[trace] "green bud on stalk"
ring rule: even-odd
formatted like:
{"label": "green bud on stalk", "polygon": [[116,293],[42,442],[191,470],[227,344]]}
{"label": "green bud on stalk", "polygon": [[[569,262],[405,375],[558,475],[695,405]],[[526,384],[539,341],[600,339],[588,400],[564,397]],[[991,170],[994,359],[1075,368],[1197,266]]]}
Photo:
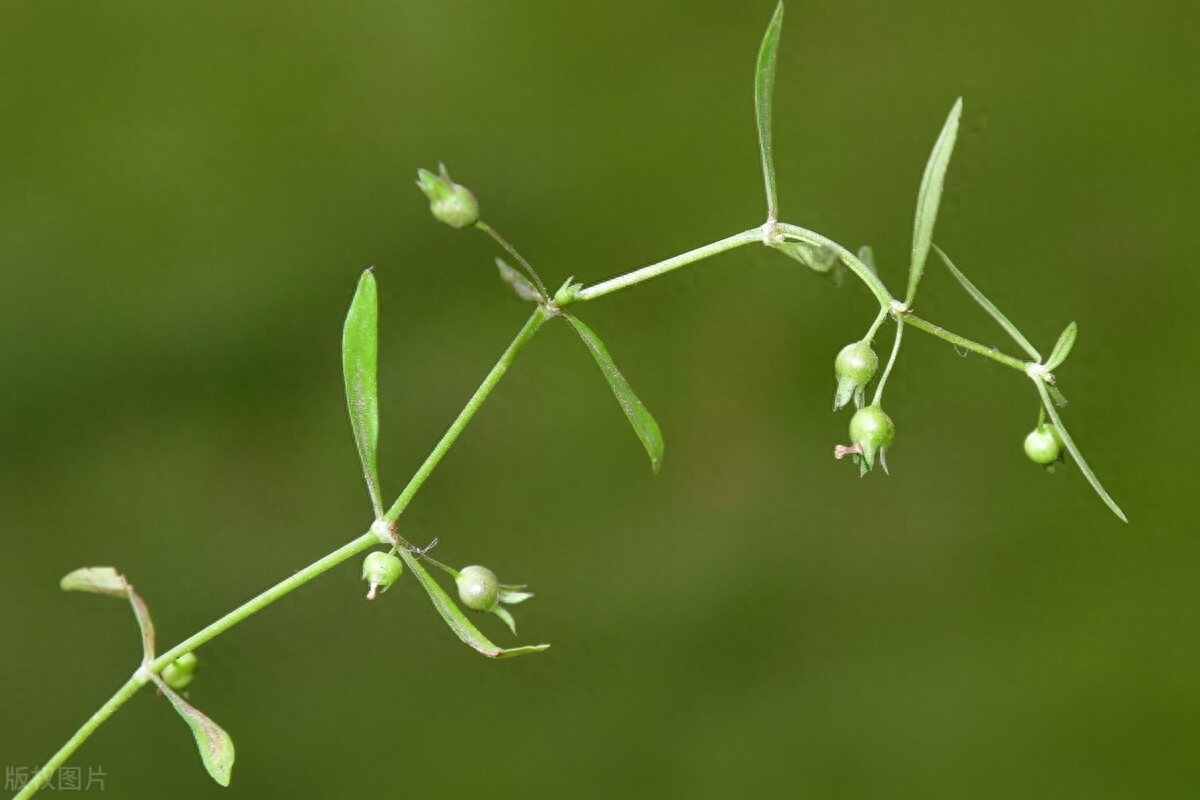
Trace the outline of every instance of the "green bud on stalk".
{"label": "green bud on stalk", "polygon": [[439,174],[435,175],[424,169],[419,169],[417,184],[429,200],[431,212],[436,219],[453,227],[459,229],[473,225],[479,220],[479,209],[478,202],[472,192],[467,188],[457,184],[450,178],[444,164],[439,164]]}

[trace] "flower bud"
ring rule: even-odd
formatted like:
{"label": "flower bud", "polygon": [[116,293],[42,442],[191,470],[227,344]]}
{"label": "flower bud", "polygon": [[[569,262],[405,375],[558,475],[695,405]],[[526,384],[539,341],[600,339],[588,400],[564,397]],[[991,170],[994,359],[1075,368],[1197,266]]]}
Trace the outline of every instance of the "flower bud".
{"label": "flower bud", "polygon": [[848,345],[839,352],[835,360],[835,377],[837,381],[834,403],[834,411],[844,407],[852,397],[857,408],[862,408],[865,402],[864,393],[865,388],[875,376],[878,368],[878,358],[868,342],[860,341]]}
{"label": "flower bud", "polygon": [[417,184],[429,200],[431,212],[437,220],[459,229],[472,225],[479,220],[479,209],[477,200],[470,190],[453,182],[443,164],[439,164],[439,174],[435,175],[423,169],[419,169]]}
{"label": "flower bud", "polygon": [[497,607],[499,598],[500,588],[497,577],[491,570],[481,566],[469,566],[461,570],[456,578],[456,582],[460,598],[467,608],[477,611],[491,611]]}
{"label": "flower bud", "polygon": [[1063,447],[1062,439],[1056,427],[1050,423],[1042,423],[1026,436],[1024,443],[1024,449],[1027,456],[1035,463],[1049,467],[1061,458]]}
{"label": "flower bud", "polygon": [[863,474],[873,467],[877,454],[885,472],[887,471],[885,451],[893,442],[895,435],[895,425],[879,405],[874,404],[858,410],[852,418],[849,427],[849,434],[854,447],[849,450],[857,453],[861,459],[859,471]]}
{"label": "flower bud", "polygon": [[186,690],[193,680],[198,664],[198,659],[194,652],[187,652],[173,662],[164,667],[160,675],[164,682],[172,689],[180,693]]}
{"label": "flower bud", "polygon": [[403,563],[396,555],[383,551],[373,551],[366,556],[363,563],[362,579],[371,583],[366,599],[374,599],[379,589],[385,591],[400,578],[403,570]]}

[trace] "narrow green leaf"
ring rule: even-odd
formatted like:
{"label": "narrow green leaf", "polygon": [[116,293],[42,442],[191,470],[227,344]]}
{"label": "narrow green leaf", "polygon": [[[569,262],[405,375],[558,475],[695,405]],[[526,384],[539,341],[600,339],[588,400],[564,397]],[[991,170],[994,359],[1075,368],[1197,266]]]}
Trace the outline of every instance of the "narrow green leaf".
{"label": "narrow green leaf", "polygon": [[376,517],[382,517],[383,510],[377,466],[378,417],[377,376],[377,346],[378,305],[376,284],[372,271],[368,270],[362,274],[344,326],[342,345],[343,367],[348,411],[366,483]]}
{"label": "narrow green leaf", "polygon": [[397,552],[421,584],[429,596],[434,606],[448,626],[462,641],[483,655],[493,658],[503,658],[544,651],[551,645],[545,644],[505,649],[499,647],[486,638],[469,620],[441,587],[429,574],[413,554],[402,548]]}
{"label": "narrow green leaf", "polygon": [[202,761],[208,773],[219,785],[227,787],[231,779],[231,772],[235,757],[234,745],[228,734],[217,724],[190,704],[174,691],[158,676],[154,674],[153,679],[157,686],[192,730]]}
{"label": "narrow green leaf", "polygon": [[503,261],[498,256],[495,260],[501,277],[513,290],[520,299],[535,302],[545,302],[542,294],[529,279]]}
{"label": "narrow green leaf", "polygon": [[945,253],[936,245],[932,245],[933,250],[937,253],[945,265],[973,299],[985,309],[1022,349],[1037,362],[1041,363],[1042,357],[1030,342],[1008,318],[978,289],[966,277],[951,261]]}
{"label": "narrow green leaf", "polygon": [[664,448],[664,444],[658,424],[633,391],[629,384],[616,366],[604,345],[590,328],[577,318],[569,314],[563,314],[576,330],[595,359],[637,435],[643,444],[650,458],[653,470],[656,474],[661,466]]}
{"label": "narrow green leaf", "polygon": [[1045,365],[1047,370],[1053,371],[1064,362],[1071,352],[1077,337],[1077,325],[1073,320],[1064,330],[1057,341]]}
{"label": "narrow green leaf", "polygon": [[1084,458],[1080,450],[1067,430],[1051,398],[1046,385],[1043,380],[1034,377],[1034,382],[1041,397],[1042,404],[1062,439],[1065,446],[1078,467],[1092,487],[1109,508],[1124,522],[1128,522],[1128,518],[1104,488]]}
{"label": "narrow green leaf", "polygon": [[777,55],[784,8],[782,0],[777,6],[763,38],[756,63],[754,99],[760,151],[768,208],[768,219],[772,221],[778,219],[778,205],[772,145],[772,98],[775,76]]}
{"label": "narrow green leaf", "polygon": [[958,98],[954,105],[935,144],[925,170],[919,192],[914,225],[912,255],[905,305],[911,306],[923,273],[932,238],[941,199],[946,171],[954,148],[962,107],[962,99]]}
{"label": "narrow green leaf", "polygon": [[872,274],[879,275],[873,254],[873,249],[868,245],[863,245],[858,250],[857,255],[860,261],[869,269]]}
{"label": "narrow green leaf", "polygon": [[57,585],[65,592],[93,592],[97,594],[105,594],[115,597],[127,597],[129,593],[129,585],[125,581],[125,577],[111,567],[82,567],[72,572],[67,573]]}

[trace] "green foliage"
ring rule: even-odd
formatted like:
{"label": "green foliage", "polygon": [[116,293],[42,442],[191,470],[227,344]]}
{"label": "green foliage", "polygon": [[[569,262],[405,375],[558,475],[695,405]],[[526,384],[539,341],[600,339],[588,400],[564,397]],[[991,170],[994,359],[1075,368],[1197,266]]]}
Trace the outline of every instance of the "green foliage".
{"label": "green foliage", "polygon": [[614,362],[604,345],[595,333],[579,319],[566,313],[566,318],[575,329],[591,353],[650,458],[652,469],[656,474],[661,467],[664,448],[664,444],[658,424],[634,392]]}
{"label": "green foliage", "polygon": [[346,398],[352,429],[368,490],[376,518],[382,516],[383,510],[377,464],[377,451],[379,427],[379,416],[377,390],[377,348],[378,306],[376,282],[371,270],[367,270],[362,274],[343,329],[342,350]]}
{"label": "green foliage", "polygon": [[[438,563],[399,534],[396,521],[534,335],[550,320],[561,318],[573,328],[591,354],[648,455],[654,472],[661,468],[664,448],[660,427],[633,390],[594,331],[564,308],[599,298],[743,245],[761,242],[837,283],[846,268],[863,282],[879,304],[864,338],[842,349],[835,361],[835,412],[853,399],[857,409],[849,423],[850,446],[837,445],[834,456],[853,455],[863,475],[878,462],[887,472],[886,453],[895,440],[895,425],[880,405],[889,376],[897,364],[905,327],[912,327],[1026,375],[1035,383],[1043,419],[1025,441],[1026,454],[1038,464],[1051,465],[1060,460],[1064,448],[1099,496],[1123,522],[1127,518],[1100,483],[1062,421],[1057,407],[1065,403],[1053,372],[1069,357],[1078,333],[1075,323],[1068,324],[1045,362],[1026,336],[934,244],[933,235],[948,166],[955,145],[962,109],[961,99],[955,102],[931,151],[918,192],[905,300],[899,302],[879,276],[870,247],[854,252],[818,233],[778,219],[777,185],[772,146],[772,100],[783,15],[783,4],[778,4],[761,44],[755,68],[754,97],[758,139],[767,203],[767,218],[763,224],[589,287],[568,278],[553,296],[531,264],[492,227],[480,219],[478,203],[470,191],[452,181],[443,164],[437,175],[420,169],[417,182],[437,219],[456,228],[472,227],[490,235],[521,269],[495,259],[501,278],[521,300],[536,304],[533,312],[386,514],[378,471],[378,290],[371,269],[360,276],[342,331],[342,361],[347,406],[360,466],[369,493],[374,521],[368,531],[236,608],[161,656],[155,656],[155,630],[145,603],[114,568],[94,567],[75,570],[60,581],[63,589],[128,598],[141,632],[144,660],[134,676],[50,759],[18,797],[28,797],[44,785],[47,776],[118,707],[152,681],[191,728],[206,770],[220,785],[229,784],[235,749],[227,733],[177,693],[189,684],[196,670],[194,649],[340,563],[383,543],[389,550],[371,552],[364,560],[362,577],[372,585],[368,597],[400,580],[406,564],[449,629],[464,643],[485,656],[498,659],[544,651],[548,644],[502,648],[492,642],[475,626],[425,568],[427,562],[453,575],[460,599],[468,609],[498,616],[516,634],[515,621],[506,607],[533,597],[522,585],[501,584],[491,570],[476,565],[457,571]],[[913,314],[912,307],[930,250],[934,249],[955,279],[1032,360],[1025,361],[959,335]],[[870,405],[865,405],[865,387],[875,378],[879,361],[871,345],[880,326],[890,319],[897,327],[892,349]]]}
{"label": "green foliage", "polygon": [[923,176],[919,191],[914,226],[911,261],[908,284],[904,302],[904,306],[911,306],[915,298],[932,242],[933,232],[939,210],[946,173],[956,140],[958,127],[962,109],[962,99],[958,98],[952,108],[932,151]]}
{"label": "green foliage", "polygon": [[772,144],[772,102],[778,50],[784,10],[782,0],[777,6],[763,38],[756,63],[754,86],[754,97],[759,147],[767,200],[767,219],[774,222],[778,217],[778,204]]}

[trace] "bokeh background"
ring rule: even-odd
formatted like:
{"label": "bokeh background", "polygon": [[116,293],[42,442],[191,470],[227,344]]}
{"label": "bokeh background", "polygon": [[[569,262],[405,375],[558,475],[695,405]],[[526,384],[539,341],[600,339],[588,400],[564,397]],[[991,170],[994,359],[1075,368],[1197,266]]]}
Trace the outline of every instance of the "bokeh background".
{"label": "bokeh background", "polygon": [[[1200,794],[1200,600],[1196,446],[1197,154],[1200,12],[1193,2],[789,2],[784,25],[776,93],[776,142],[783,216],[851,246],[872,243],[887,282],[902,288],[916,191],[928,151],[955,96],[965,96],[965,115],[936,238],[1043,349],[1074,319],[1082,333],[1061,377],[1071,429],[1132,522],[1117,522],[1072,468],[1048,476],[1024,460],[1020,441],[1037,417],[1033,389],[1019,375],[911,332],[886,397],[899,431],[886,478],[831,459],[849,417],[830,414],[832,356],[868,327],[874,302],[856,283],[837,290],[765,247],[744,248],[580,309],[664,427],[668,455],[656,478],[588,354],[564,324],[550,325],[530,346],[403,518],[403,532],[453,564],[484,563],[539,595],[520,609],[517,641],[489,616],[479,624],[500,643],[552,641],[547,654],[494,663],[458,644],[411,579],[366,604],[356,559],[204,647],[192,699],[234,735],[240,758],[225,791],[202,773],[189,733],[162,700],[143,692],[68,762],[105,771],[110,797],[450,797],[1175,798]],[[382,474],[394,497],[528,313],[497,280],[487,237],[435,224],[412,178],[441,160],[480,197],[485,213],[556,285],[571,274],[591,283],[761,223],[762,199],[752,116],[752,63],[772,2],[681,2],[103,2],[4,0],[0,19],[0,765],[36,767],[137,665],[138,639],[124,603],[58,592],[57,579],[78,565],[114,564],[149,601],[165,646],[361,532],[371,520],[341,397],[339,331],[359,271],[374,264],[381,288]],[[926,317],[1013,352],[1001,333],[934,263],[918,304]]]}

